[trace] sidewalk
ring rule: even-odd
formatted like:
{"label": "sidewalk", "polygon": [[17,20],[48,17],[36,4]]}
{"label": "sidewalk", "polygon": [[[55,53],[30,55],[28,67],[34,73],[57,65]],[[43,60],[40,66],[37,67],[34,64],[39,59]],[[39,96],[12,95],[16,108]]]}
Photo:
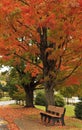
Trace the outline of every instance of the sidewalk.
{"label": "sidewalk", "polygon": [[52,127],[54,126],[47,126],[43,124],[42,124],[40,120],[34,119],[27,117],[25,117],[21,119],[16,119],[15,122],[17,125],[18,127],[19,125],[20,130],[53,130]]}
{"label": "sidewalk", "polygon": [[1,118],[0,119],[0,130],[9,130],[7,126],[8,122],[7,124],[7,121],[6,121]]}

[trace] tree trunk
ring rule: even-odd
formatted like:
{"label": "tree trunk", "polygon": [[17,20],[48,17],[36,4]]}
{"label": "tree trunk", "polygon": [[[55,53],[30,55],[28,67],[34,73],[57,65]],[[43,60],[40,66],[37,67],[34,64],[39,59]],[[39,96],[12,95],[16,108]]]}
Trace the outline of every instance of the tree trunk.
{"label": "tree trunk", "polygon": [[49,88],[45,87],[45,92],[47,103],[47,105],[55,105],[54,96],[54,89],[51,89],[51,87]]}
{"label": "tree trunk", "polygon": [[26,103],[25,107],[34,107],[33,102],[34,97],[33,96],[33,89],[30,89],[32,88],[27,86],[23,89],[25,89],[26,97]]}
{"label": "tree trunk", "polygon": [[49,44],[47,37],[48,32],[48,28],[44,27],[41,28],[38,29],[38,30],[40,37],[40,43],[41,41],[40,46],[40,55],[43,65],[43,74],[44,82],[45,92],[47,103],[47,105],[53,105],[55,104],[54,99],[54,84],[55,86],[54,80],[56,79],[55,75],[56,77],[56,71],[55,73],[56,67],[57,64],[56,63],[57,61],[52,58],[50,59],[49,60],[49,55],[53,54],[52,53],[52,51],[49,51],[46,49],[50,48],[52,50],[57,48],[55,48],[56,44],[50,43]]}

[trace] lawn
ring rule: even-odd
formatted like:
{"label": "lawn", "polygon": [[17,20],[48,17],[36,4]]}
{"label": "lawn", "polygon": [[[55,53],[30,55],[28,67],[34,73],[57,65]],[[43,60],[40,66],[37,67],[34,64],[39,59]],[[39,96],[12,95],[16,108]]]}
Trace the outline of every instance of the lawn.
{"label": "lawn", "polygon": [[65,115],[70,117],[74,117],[75,115],[74,111],[75,107],[74,105],[68,105],[64,106],[66,107],[66,114]]}
{"label": "lawn", "polygon": [[7,101],[12,99],[9,97],[2,97],[1,99],[0,97],[0,101]]}

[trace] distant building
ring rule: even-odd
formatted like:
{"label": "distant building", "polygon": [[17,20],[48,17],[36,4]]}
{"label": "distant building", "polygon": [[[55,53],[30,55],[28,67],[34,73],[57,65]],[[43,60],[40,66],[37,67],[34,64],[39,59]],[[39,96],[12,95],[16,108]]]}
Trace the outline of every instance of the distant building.
{"label": "distant building", "polygon": [[70,98],[65,98],[66,103],[70,104],[74,104],[80,102],[80,101],[78,97],[74,97]]}

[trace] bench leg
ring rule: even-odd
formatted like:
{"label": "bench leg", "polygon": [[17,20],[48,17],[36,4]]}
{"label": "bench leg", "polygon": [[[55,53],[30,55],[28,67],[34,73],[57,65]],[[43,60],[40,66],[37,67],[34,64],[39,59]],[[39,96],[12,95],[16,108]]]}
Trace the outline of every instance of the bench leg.
{"label": "bench leg", "polygon": [[53,118],[52,119],[52,125],[56,125],[55,124],[60,122],[59,118],[55,118],[57,117]]}
{"label": "bench leg", "polygon": [[43,121],[43,114],[41,114],[41,121]]}
{"label": "bench leg", "polygon": [[65,126],[64,118],[61,119],[62,126]]}
{"label": "bench leg", "polygon": [[47,116],[44,116],[44,122],[46,122],[47,118]]}
{"label": "bench leg", "polygon": [[56,119],[52,118],[52,125],[55,125],[55,120]]}
{"label": "bench leg", "polygon": [[52,118],[48,116],[48,123],[50,123],[51,119]]}
{"label": "bench leg", "polygon": [[41,114],[41,121],[46,122],[47,116],[43,114]]}
{"label": "bench leg", "polygon": [[52,126],[55,125],[55,124],[57,120],[56,118],[51,117],[52,125]]}

